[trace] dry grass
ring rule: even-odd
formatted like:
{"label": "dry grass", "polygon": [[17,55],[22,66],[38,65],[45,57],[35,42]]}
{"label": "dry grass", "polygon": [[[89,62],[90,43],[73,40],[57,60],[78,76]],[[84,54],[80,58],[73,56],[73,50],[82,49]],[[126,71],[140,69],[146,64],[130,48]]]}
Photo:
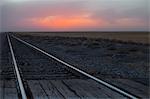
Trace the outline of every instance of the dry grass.
{"label": "dry grass", "polygon": [[25,32],[27,33],[17,33],[19,34],[26,35],[30,35],[45,36],[54,36],[69,37],[80,37],[95,38],[101,38],[108,39],[119,40],[132,42],[143,43],[149,44],[150,43],[149,41],[150,33],[148,32],[69,32],[71,33],[67,32],[68,33],[62,32],[50,32],[52,33],[45,32],[41,33],[43,32],[38,33],[40,32],[36,33],[30,32],[31,33],[27,32],[29,33]]}

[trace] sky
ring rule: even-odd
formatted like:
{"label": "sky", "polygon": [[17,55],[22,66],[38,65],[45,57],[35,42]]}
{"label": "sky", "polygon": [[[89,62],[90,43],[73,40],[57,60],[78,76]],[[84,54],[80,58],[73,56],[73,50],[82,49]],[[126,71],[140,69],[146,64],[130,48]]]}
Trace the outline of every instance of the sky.
{"label": "sky", "polygon": [[148,31],[149,27],[149,22],[150,22],[149,18],[148,7],[148,0],[1,0],[0,7],[0,20],[1,26],[0,30],[3,31]]}

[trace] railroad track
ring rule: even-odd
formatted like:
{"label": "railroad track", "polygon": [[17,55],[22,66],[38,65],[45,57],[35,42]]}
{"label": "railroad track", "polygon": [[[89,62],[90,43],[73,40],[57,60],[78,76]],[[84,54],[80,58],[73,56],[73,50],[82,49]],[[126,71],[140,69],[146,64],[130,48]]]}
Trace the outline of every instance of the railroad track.
{"label": "railroad track", "polygon": [[[63,75],[62,79],[63,78],[69,78],[67,77],[74,78],[91,79],[108,88],[122,95],[127,98],[136,99],[138,99],[138,97],[134,95],[129,92],[128,92],[123,89],[121,89],[102,80],[91,75],[86,72],[79,69],[74,66],[73,66],[66,62],[43,50],[21,39],[13,35],[7,34],[7,38],[9,45],[13,61],[14,67],[14,71],[16,76],[19,96],[23,99],[28,99],[33,98],[32,93],[32,92],[28,86],[26,79],[30,79],[30,77],[26,77],[24,71],[24,69],[20,67],[19,66],[17,62],[19,62],[19,58],[17,58],[14,52],[15,52],[12,41],[16,41],[23,45],[24,46],[28,47],[36,52],[41,54],[41,56],[45,56],[50,58],[47,60],[52,60],[52,65],[54,62],[55,66],[54,64],[53,68],[58,68],[54,70],[55,72],[48,74],[46,75],[51,75],[46,78],[49,78],[54,77],[52,78],[58,77],[59,80],[61,77],[59,78],[60,75]],[[40,78],[40,75],[34,75],[36,79],[36,76],[39,76]],[[32,75],[31,78],[33,77]],[[19,54],[21,54],[20,52]],[[24,62],[23,64],[25,64]],[[29,65],[28,63],[27,65]],[[25,66],[24,68],[26,68]],[[42,79],[41,77],[40,79]]]}

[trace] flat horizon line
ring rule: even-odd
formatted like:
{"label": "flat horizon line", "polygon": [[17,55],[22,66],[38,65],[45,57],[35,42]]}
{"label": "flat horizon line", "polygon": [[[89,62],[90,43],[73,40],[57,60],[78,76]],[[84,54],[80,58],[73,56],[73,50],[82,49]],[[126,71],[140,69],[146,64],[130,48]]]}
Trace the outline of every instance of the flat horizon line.
{"label": "flat horizon line", "polygon": [[11,33],[9,32],[18,33],[22,32],[25,33],[42,33],[40,32],[49,33],[64,33],[64,32],[68,33],[72,33],[85,32],[90,33],[88,32],[99,33],[97,32],[102,33],[110,33],[114,32],[118,33],[123,32],[121,33],[126,32],[132,32],[136,33],[141,32],[149,33],[150,31],[3,31],[5,32],[0,32],[1,33]]}

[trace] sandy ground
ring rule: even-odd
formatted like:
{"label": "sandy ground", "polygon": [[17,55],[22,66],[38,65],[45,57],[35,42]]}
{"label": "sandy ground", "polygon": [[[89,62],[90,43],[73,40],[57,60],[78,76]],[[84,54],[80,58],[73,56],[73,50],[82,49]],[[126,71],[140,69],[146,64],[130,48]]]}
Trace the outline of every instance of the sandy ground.
{"label": "sandy ground", "polygon": [[58,33],[54,32],[56,33],[51,32],[51,33],[46,32],[40,33],[41,32],[37,33],[24,33],[22,32],[17,34],[26,35],[32,35],[47,36],[53,36],[68,37],[80,37],[95,38],[100,38],[109,39],[118,40],[130,42],[144,43],[149,44],[150,42],[149,43],[150,33],[148,32],[66,32],[68,33],[62,32],[56,32]]}

